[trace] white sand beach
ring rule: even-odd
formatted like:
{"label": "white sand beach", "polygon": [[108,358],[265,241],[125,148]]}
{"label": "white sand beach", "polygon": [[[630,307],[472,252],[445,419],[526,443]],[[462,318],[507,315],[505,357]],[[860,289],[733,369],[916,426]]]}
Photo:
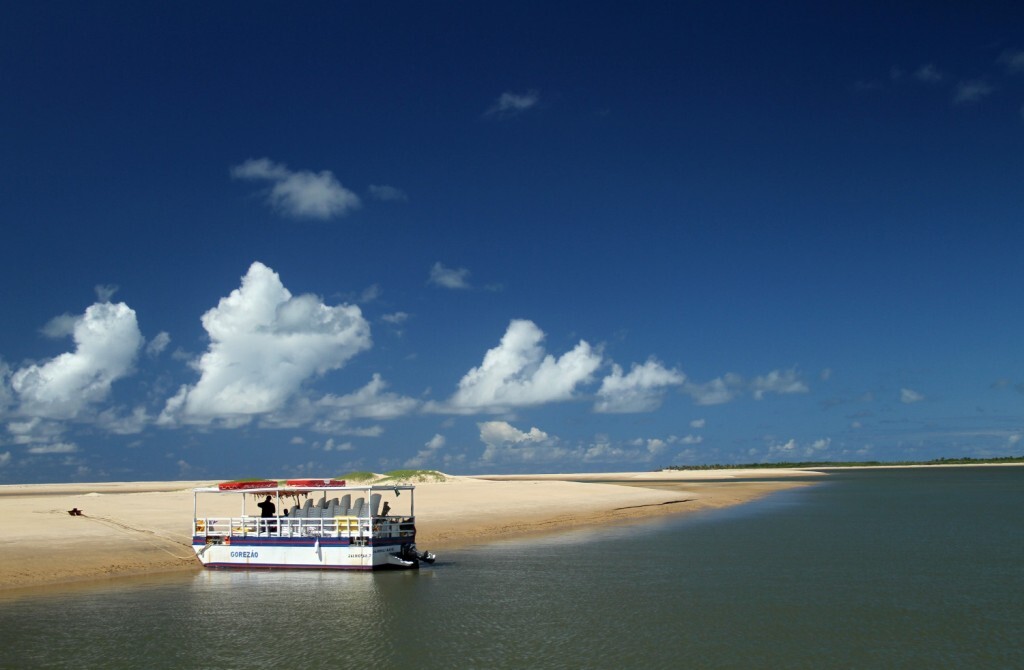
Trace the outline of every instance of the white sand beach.
{"label": "white sand beach", "polygon": [[[473,477],[449,476],[446,481],[416,484],[417,546],[440,554],[449,549],[517,535],[553,532],[586,525],[615,524],[663,514],[677,514],[743,503],[781,489],[804,485],[800,478],[816,472],[796,470],[731,470]],[[13,589],[169,571],[201,569],[189,543],[193,508],[193,488],[212,484],[208,481],[174,482],[85,483],[0,486],[0,517],[3,521],[5,541],[0,546],[0,589]],[[236,496],[221,496],[213,513],[229,515],[239,513]],[[67,514],[73,507],[83,511],[81,517]],[[779,481],[749,481],[767,476]]]}

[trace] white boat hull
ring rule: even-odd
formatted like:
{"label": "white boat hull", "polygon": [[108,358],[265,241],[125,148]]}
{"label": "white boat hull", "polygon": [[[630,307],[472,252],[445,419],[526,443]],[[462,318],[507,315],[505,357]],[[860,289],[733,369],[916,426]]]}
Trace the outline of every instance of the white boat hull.
{"label": "white boat hull", "polygon": [[201,563],[207,568],[328,569],[372,570],[393,567],[417,567],[413,564],[397,564],[390,558],[401,551],[404,542],[390,542],[366,546],[356,546],[343,539],[326,538],[321,541],[313,538],[291,539],[247,539],[231,538],[230,543],[216,544],[206,544],[206,538],[196,536],[193,540],[193,547]]}

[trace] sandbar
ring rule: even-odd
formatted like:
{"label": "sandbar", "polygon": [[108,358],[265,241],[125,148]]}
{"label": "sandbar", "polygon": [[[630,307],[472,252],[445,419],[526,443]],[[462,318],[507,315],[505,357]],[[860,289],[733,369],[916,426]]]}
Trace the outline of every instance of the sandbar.
{"label": "sandbar", "polygon": [[[541,475],[448,476],[445,481],[416,484],[417,545],[434,553],[516,536],[556,532],[585,526],[618,525],[658,515],[688,513],[743,503],[783,489],[809,484],[807,476],[822,473],[803,470],[701,471]],[[0,545],[0,590],[40,587],[107,578],[202,569],[192,550],[190,533],[193,510],[193,488],[213,484],[209,481],[82,483],[0,486],[0,516],[4,521],[4,540]],[[211,513],[238,516],[240,505],[236,496],[212,496],[222,508]],[[67,514],[73,507],[83,511],[81,517]]]}

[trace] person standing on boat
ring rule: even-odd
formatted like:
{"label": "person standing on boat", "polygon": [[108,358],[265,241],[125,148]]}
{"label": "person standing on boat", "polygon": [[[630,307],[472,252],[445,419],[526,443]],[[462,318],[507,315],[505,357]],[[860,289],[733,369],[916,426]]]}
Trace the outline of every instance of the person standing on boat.
{"label": "person standing on boat", "polygon": [[[276,505],[272,502],[272,498],[269,494],[264,501],[256,505],[261,508],[261,518],[274,518],[276,511]],[[269,522],[263,522],[265,529],[269,532],[276,531],[276,524],[274,524],[272,528]]]}

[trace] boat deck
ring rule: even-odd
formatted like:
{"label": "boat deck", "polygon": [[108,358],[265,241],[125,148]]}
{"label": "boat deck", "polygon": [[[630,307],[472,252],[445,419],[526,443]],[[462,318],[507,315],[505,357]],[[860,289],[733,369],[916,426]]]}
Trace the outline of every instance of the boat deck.
{"label": "boat deck", "polygon": [[250,516],[223,518],[208,517],[195,519],[193,533],[194,537],[218,538],[235,537],[341,537],[354,539],[371,537],[382,538],[415,538],[415,526],[411,518],[399,517],[361,517],[345,515],[334,517],[306,518],[281,517],[265,518]]}

